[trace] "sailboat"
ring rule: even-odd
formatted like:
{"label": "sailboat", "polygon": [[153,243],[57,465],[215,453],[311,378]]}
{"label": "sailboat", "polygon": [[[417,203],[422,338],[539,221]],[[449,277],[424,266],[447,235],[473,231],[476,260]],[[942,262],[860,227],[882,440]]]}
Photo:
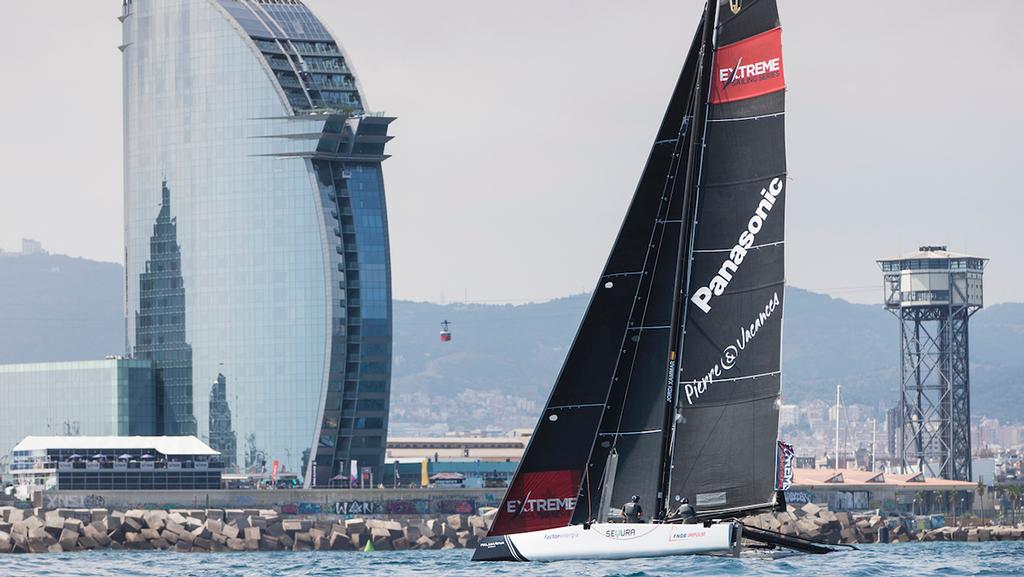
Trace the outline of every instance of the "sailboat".
{"label": "sailboat", "polygon": [[[565,559],[609,559],[737,551],[744,530],[738,517],[782,506],[792,452],[778,442],[784,277],[784,218],[787,182],[784,134],[785,86],[777,0],[709,0],[627,213],[579,329],[528,446],[488,534],[474,553],[473,560],[550,561]],[[649,522],[616,522],[610,512],[635,495]],[[683,523],[673,514],[685,498],[697,511]]]}

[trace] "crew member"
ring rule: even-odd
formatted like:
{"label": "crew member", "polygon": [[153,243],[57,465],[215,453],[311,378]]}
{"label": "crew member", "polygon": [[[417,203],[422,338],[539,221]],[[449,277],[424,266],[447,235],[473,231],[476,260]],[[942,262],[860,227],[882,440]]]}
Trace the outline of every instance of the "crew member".
{"label": "crew member", "polygon": [[638,495],[633,495],[630,501],[623,505],[622,511],[627,523],[643,523],[643,511],[639,501],[640,499]]}
{"label": "crew member", "polygon": [[697,523],[696,513],[694,507],[689,503],[688,498],[683,497],[679,506],[673,516],[673,520],[678,519],[685,524]]}

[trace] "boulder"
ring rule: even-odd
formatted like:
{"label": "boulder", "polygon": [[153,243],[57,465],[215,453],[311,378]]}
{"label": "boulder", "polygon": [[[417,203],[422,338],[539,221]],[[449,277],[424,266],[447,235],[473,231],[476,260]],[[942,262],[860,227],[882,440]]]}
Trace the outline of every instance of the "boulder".
{"label": "boulder", "polygon": [[388,538],[374,538],[373,541],[373,545],[375,550],[385,551],[388,550],[393,550],[392,541]]}
{"label": "boulder", "polygon": [[411,524],[405,527],[403,536],[411,543],[415,543],[423,534],[421,531],[419,525]]}
{"label": "boulder", "polygon": [[80,534],[75,531],[64,529],[58,538],[58,542],[64,551],[69,551],[74,550],[77,545]]}
{"label": "boulder", "polygon": [[246,548],[244,540],[235,538],[228,538],[226,544],[229,550],[234,551],[244,551]]}
{"label": "boulder", "polygon": [[190,532],[194,538],[212,539],[213,532],[209,530],[209,528],[205,526],[200,526]]}
{"label": "boulder", "polygon": [[180,538],[179,534],[173,531],[169,530],[165,528],[165,529],[160,532],[160,538],[167,542],[168,544],[173,545],[177,543]]}
{"label": "boulder", "polygon": [[222,525],[221,533],[230,539],[234,538],[238,538],[241,532],[239,528],[234,525],[230,524]]}
{"label": "boulder", "polygon": [[206,528],[213,534],[223,534],[224,526],[223,522],[221,520],[208,517],[205,523]]}
{"label": "boulder", "polygon": [[238,509],[225,509],[223,519],[229,523],[239,520],[245,516],[244,510]]}
{"label": "boulder", "polygon": [[244,528],[244,538],[247,540],[254,540],[258,542],[261,538],[261,530],[257,527],[252,526]]}
{"label": "boulder", "polygon": [[367,542],[368,538],[364,533],[351,533],[349,537],[354,549],[361,550],[365,547],[365,543]]}
{"label": "boulder", "polygon": [[176,552],[183,553],[191,552],[193,550],[191,544],[183,540],[180,540],[175,544],[174,548]]}
{"label": "boulder", "polygon": [[99,545],[96,540],[86,535],[82,535],[79,537],[78,544],[79,548],[88,550],[95,549],[99,547]]}
{"label": "boulder", "polygon": [[329,546],[331,550],[354,550],[355,548],[349,535],[344,532],[332,531],[329,542]]}
{"label": "boulder", "polygon": [[366,520],[359,518],[349,519],[345,521],[346,532],[350,534],[357,533],[364,533],[366,530]]}
{"label": "boulder", "polygon": [[52,512],[46,518],[44,527],[46,532],[50,534],[55,539],[59,538],[64,528],[64,518]]}
{"label": "boulder", "polygon": [[405,550],[410,548],[410,544],[409,540],[404,537],[400,537],[392,540],[391,542],[393,549],[397,551],[400,550]]}
{"label": "boulder", "polygon": [[68,518],[64,520],[63,529],[73,531],[80,534],[85,523],[80,519],[74,517],[72,518]]}
{"label": "boulder", "polygon": [[446,520],[446,524],[451,528],[457,531],[464,529],[468,529],[468,519],[465,515],[457,514],[447,516]]}
{"label": "boulder", "polygon": [[425,550],[430,549],[434,549],[437,544],[434,540],[429,538],[425,536],[421,536],[413,543],[412,548],[415,549],[421,549]]}
{"label": "boulder", "polygon": [[125,533],[136,533],[141,531],[143,527],[143,522],[140,520],[133,517],[124,516],[123,521],[121,526]]}
{"label": "boulder", "polygon": [[475,548],[478,544],[476,537],[468,530],[466,530],[457,532],[457,542],[460,548]]}
{"label": "boulder", "polygon": [[144,516],[144,520],[148,528],[159,531],[166,525],[167,513],[161,510],[148,511]]}
{"label": "boulder", "polygon": [[102,547],[106,547],[110,545],[111,539],[107,534],[107,533],[95,527],[100,523],[87,525],[83,529],[83,533],[80,537],[80,541],[87,538],[96,543],[97,546]]}
{"label": "boulder", "polygon": [[275,551],[281,549],[281,544],[277,538],[271,535],[263,534],[260,539],[259,544],[261,550],[270,551]]}

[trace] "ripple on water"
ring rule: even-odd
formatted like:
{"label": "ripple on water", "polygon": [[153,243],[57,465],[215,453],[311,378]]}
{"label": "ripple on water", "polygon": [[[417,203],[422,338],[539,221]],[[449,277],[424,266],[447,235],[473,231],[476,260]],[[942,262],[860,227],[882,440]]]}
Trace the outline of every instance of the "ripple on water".
{"label": "ripple on water", "polygon": [[1024,543],[1012,542],[984,543],[936,543],[866,546],[861,551],[820,556],[799,555],[776,560],[699,557],[677,557],[620,561],[571,561],[545,564],[533,563],[507,563],[473,564],[470,551],[416,551],[366,554],[346,552],[215,554],[180,554],[168,552],[142,552],[110,551],[49,555],[7,555],[0,557],[0,576],[23,577],[153,577],[163,575],[178,577],[228,577],[271,576],[275,577],[368,576],[404,576],[501,577],[505,576],[544,577],[578,576],[585,577],[699,577],[703,576],[870,577],[894,575],[921,576],[985,576],[1024,575]]}

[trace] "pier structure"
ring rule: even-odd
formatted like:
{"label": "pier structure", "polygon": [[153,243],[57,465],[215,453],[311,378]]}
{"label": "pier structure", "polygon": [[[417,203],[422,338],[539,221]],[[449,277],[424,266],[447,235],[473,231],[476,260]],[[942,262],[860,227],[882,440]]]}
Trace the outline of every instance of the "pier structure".
{"label": "pier structure", "polygon": [[921,246],[919,251],[878,261],[883,273],[884,304],[900,321],[901,384],[897,418],[899,422],[896,457],[904,472],[918,472],[930,476],[963,481],[971,481],[970,396],[968,324],[970,317],[983,306],[983,271],[988,259],[948,251],[946,246]]}

